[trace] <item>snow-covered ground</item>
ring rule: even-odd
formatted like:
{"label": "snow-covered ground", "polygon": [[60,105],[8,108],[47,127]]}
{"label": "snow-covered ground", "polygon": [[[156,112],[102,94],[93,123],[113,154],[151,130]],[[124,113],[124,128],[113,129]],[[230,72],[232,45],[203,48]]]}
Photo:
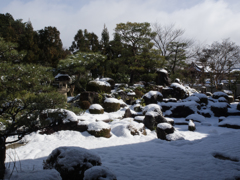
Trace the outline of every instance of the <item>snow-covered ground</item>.
{"label": "snow-covered ground", "polygon": [[[184,135],[184,139],[175,141],[166,141],[158,139],[155,131],[147,130],[147,135],[138,135],[132,136],[125,127],[123,122],[135,123],[132,118],[128,118],[124,121],[119,119],[124,113],[123,109],[115,113],[105,113],[101,115],[91,115],[87,112],[78,118],[88,120],[95,120],[110,119],[115,120],[108,124],[112,129],[112,134],[111,138],[97,138],[91,135],[87,132],[65,131],[60,131],[50,135],[41,135],[37,133],[33,133],[25,137],[24,140],[27,144],[18,148],[7,150],[6,165],[10,174],[14,164],[12,161],[16,159],[16,167],[10,179],[23,179],[24,175],[29,171],[33,178],[35,173],[37,180],[47,176],[47,175],[52,177],[57,176],[55,171],[49,175],[49,170],[43,170],[43,162],[54,149],[61,146],[74,146],[86,148],[99,155],[102,161],[102,165],[108,168],[116,175],[118,180],[157,180],[162,179],[166,180],[199,179],[209,180],[232,179],[240,178],[240,130],[221,127],[218,126],[218,118],[216,117],[205,119],[204,123],[194,122],[196,129],[194,132],[188,131],[188,125],[175,125],[175,128]],[[234,160],[224,160],[213,157],[218,154]],[[240,117],[228,117],[225,119],[232,119],[236,122],[240,122]],[[183,118],[172,118],[178,123],[186,120]]]}

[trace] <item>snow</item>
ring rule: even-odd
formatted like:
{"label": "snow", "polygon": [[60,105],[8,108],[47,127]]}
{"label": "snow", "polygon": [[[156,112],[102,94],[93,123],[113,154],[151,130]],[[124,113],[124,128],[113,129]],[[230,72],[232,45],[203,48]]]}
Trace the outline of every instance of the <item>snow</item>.
{"label": "snow", "polygon": [[214,96],[228,96],[226,93],[219,91],[218,92],[214,92],[213,95]]}
{"label": "snow", "polygon": [[145,117],[146,116],[135,116],[134,119],[138,121],[143,121]]}
{"label": "snow", "polygon": [[150,99],[152,96],[163,96],[160,92],[156,91],[149,91],[149,92],[143,95],[144,98],[144,96]]}
{"label": "snow", "polygon": [[[97,155],[101,158],[102,166],[107,168],[120,180],[136,179],[141,180],[152,179],[150,180],[167,179],[175,180],[184,179],[209,179],[214,180],[235,179],[240,176],[239,166],[240,168],[240,145],[239,141],[240,133],[240,129],[235,129],[220,127],[218,125],[225,124],[240,125],[239,116],[228,116],[222,122],[218,123],[218,117],[205,118],[204,122],[209,124],[208,126],[198,123],[196,132],[188,131],[188,125],[174,125],[175,132],[167,135],[167,139],[172,141],[166,141],[158,139],[155,131],[151,131],[146,128],[147,135],[140,134],[133,136],[128,128],[130,125],[137,129],[143,128],[144,124],[135,122],[133,118],[128,118],[122,119],[126,109],[127,108],[123,108],[118,111],[113,113],[106,113],[99,115],[95,115],[91,114],[87,111],[80,116],[68,112],[69,119],[75,120],[90,125],[95,123],[102,124],[101,120],[108,119],[114,120],[107,124],[111,129],[111,138],[97,138],[86,132],[68,131],[70,130],[56,132],[50,135],[42,135],[37,132],[26,136],[22,140],[26,145],[13,149],[7,149],[6,164],[9,173],[14,166],[18,169],[13,171],[11,179],[17,180],[22,179],[55,179],[59,179],[59,174],[54,170],[43,170],[42,162],[46,159],[53,150],[61,146],[68,147],[77,147],[86,149]],[[73,152],[69,157],[64,158],[68,168],[74,162],[82,160],[77,158]],[[175,107],[180,104],[196,107],[196,102],[192,101],[188,102],[173,103],[169,102],[165,104]],[[238,162],[234,162],[229,160],[222,160],[214,157],[217,153],[238,160]],[[149,105],[145,107],[146,113],[150,108],[152,112],[155,108],[160,109],[160,105]],[[186,122],[184,118],[170,118],[177,122]],[[236,107],[238,103],[230,104],[232,112]],[[14,157],[19,157],[16,161],[15,165],[13,163]],[[138,116],[134,118],[140,119],[145,117],[144,116]],[[211,102],[209,107],[213,104],[222,104]],[[198,108],[193,111],[197,112]],[[191,115],[196,117],[197,115]]]}
{"label": "snow", "polygon": [[135,96],[137,94],[134,92],[128,92],[127,95],[130,96]]}
{"label": "snow", "polygon": [[192,120],[189,120],[189,121],[188,125],[192,127],[195,127],[195,125]]}
{"label": "snow", "polygon": [[186,91],[186,88],[182,85],[181,85],[178,83],[173,83],[169,86],[172,87],[179,88],[185,91]]}
{"label": "snow", "polygon": [[59,73],[55,76],[55,80],[56,79],[62,76],[66,76],[70,78],[71,79],[69,75],[67,74],[63,74]]}
{"label": "snow", "polygon": [[167,129],[171,129],[172,127],[172,125],[168,123],[160,123],[156,126],[159,128],[164,130]]}
{"label": "snow", "polygon": [[206,118],[203,116],[196,113],[197,114],[192,114],[186,117],[186,119],[191,120],[198,122],[204,122]]}
{"label": "snow", "polygon": [[168,74],[167,70],[161,68],[157,69],[158,72],[162,72],[163,73]]}
{"label": "snow", "polygon": [[[93,167],[85,171],[84,176],[84,180],[89,180],[100,179],[104,180],[102,179],[110,180],[117,179],[115,175],[106,167],[100,166],[93,166]],[[98,177],[102,177],[103,178],[98,178]]]}
{"label": "snow", "polygon": [[104,129],[110,129],[110,128],[109,124],[108,124],[104,122],[100,121],[98,122],[94,122],[89,124],[88,127],[88,131],[100,131]]}
{"label": "snow", "polygon": [[145,113],[149,111],[149,112],[152,111],[159,111],[157,110],[161,111],[161,107],[157,104],[150,104],[146,106],[143,108],[143,113]]}
{"label": "snow", "polygon": [[92,104],[89,108],[89,109],[93,109],[102,110],[104,108],[99,104]]}
{"label": "snow", "polygon": [[114,98],[106,98],[104,101],[104,103],[120,103],[120,101],[118,99]]}

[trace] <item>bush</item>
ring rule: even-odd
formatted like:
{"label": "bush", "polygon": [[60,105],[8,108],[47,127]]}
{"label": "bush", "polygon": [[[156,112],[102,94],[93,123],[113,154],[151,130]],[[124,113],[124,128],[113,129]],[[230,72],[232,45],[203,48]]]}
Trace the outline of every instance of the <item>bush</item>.
{"label": "bush", "polygon": [[87,91],[101,92],[110,93],[111,91],[111,85],[109,83],[102,81],[90,81],[87,85]]}
{"label": "bush", "polygon": [[89,109],[90,105],[91,105],[89,101],[80,101],[80,107],[85,110],[88,109]]}

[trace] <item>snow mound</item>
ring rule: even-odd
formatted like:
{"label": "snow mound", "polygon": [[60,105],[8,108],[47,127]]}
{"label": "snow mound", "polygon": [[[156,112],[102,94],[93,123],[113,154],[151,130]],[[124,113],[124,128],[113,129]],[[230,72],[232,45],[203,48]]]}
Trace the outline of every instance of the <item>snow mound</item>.
{"label": "snow mound", "polygon": [[106,98],[104,102],[105,103],[120,103],[120,101],[118,99],[114,98]]}
{"label": "snow mound", "polygon": [[184,136],[185,138],[184,134],[183,134],[180,132],[176,130],[175,129],[174,133],[173,133],[166,135],[167,140],[172,141],[180,140],[184,140]]}
{"label": "snow mound", "polygon": [[102,110],[104,108],[99,104],[92,104],[89,108],[89,109],[93,109]]}
{"label": "snow mound", "polygon": [[187,122],[189,120],[190,120],[201,123],[202,122],[203,122],[207,119],[205,117],[196,113],[197,114],[192,114],[186,117]]}
{"label": "snow mound", "polygon": [[100,122],[95,122],[88,124],[88,131],[101,131],[103,129],[110,129],[110,125],[102,121],[98,121]]}
{"label": "snow mound", "polygon": [[163,96],[160,92],[156,91],[149,91],[149,92],[143,95],[144,98],[144,96],[150,99],[152,96]]}
{"label": "snow mound", "polygon": [[115,175],[106,167],[100,166],[95,166],[85,171],[84,175],[84,179],[82,180],[93,180],[102,179],[111,180],[115,180],[117,179]]}
{"label": "snow mound", "polygon": [[145,106],[143,110],[143,114],[144,113],[151,111],[159,111],[157,110],[161,111],[161,107],[157,104],[150,104],[146,106]]}
{"label": "snow mound", "polygon": [[171,129],[172,127],[172,125],[168,123],[160,123],[156,126],[159,128],[164,130],[167,129]]}

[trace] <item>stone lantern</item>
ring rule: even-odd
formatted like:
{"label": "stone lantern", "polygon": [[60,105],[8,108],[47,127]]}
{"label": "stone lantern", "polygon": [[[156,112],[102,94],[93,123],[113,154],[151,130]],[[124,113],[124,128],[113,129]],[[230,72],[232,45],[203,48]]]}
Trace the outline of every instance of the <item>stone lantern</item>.
{"label": "stone lantern", "polygon": [[70,87],[69,89],[68,84],[70,84],[72,80],[71,77],[67,74],[60,74],[60,73],[56,75],[55,78],[55,85],[59,86],[58,87],[58,92],[65,95],[67,98],[67,92],[71,91],[70,90]]}

